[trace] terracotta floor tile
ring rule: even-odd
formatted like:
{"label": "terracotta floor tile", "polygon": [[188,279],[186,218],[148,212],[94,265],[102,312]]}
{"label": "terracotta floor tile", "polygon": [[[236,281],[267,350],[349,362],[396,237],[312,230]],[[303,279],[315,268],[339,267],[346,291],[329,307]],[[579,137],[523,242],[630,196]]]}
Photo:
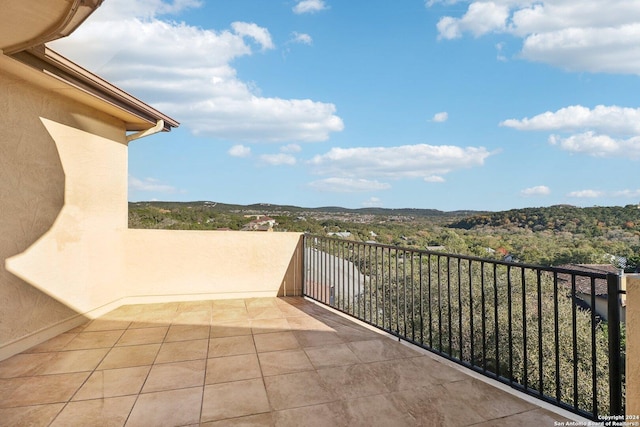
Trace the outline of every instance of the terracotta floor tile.
{"label": "terracotta floor tile", "polygon": [[450,394],[460,400],[465,402],[465,406],[470,407],[487,420],[505,417],[529,410],[536,409],[535,405],[489,385],[479,380],[473,378],[469,378],[463,381],[452,382],[443,384],[443,386]]}
{"label": "terracotta floor tile", "polygon": [[246,311],[246,306],[245,299],[222,299],[218,300],[213,300],[211,304],[213,310],[241,309]]}
{"label": "terracotta floor tile", "polygon": [[[419,423],[409,414],[399,407],[385,395],[376,395],[355,399],[345,400],[346,412],[346,418],[349,422],[348,426],[361,427],[386,427],[391,426],[398,427],[409,426],[414,427],[420,425],[425,425]],[[456,424],[443,424],[440,426],[451,426]]]}
{"label": "terracotta floor tile", "polygon": [[198,424],[200,415],[203,387],[164,391],[139,395],[127,422],[125,427],[173,426],[182,426],[192,424]]}
{"label": "terracotta floor tile", "polygon": [[65,402],[69,400],[89,376],[88,371],[83,373],[75,373],[29,377],[24,377],[0,380],[0,408],[8,408],[13,407]]}
{"label": "terracotta floor tile", "polygon": [[303,331],[297,330],[293,332],[296,338],[302,347],[312,347],[343,343],[343,341],[335,332],[331,331],[301,330]]}
{"label": "terracotta floor tile", "polygon": [[272,318],[268,319],[254,319],[250,321],[252,333],[255,334],[259,334],[289,331],[291,329],[287,319],[283,318]]}
{"label": "terracotta floor tile", "polygon": [[181,341],[177,342],[163,343],[157,356],[156,363],[163,363],[192,360],[203,359],[207,358],[208,339],[201,339],[203,340]]}
{"label": "terracotta floor tile", "polygon": [[336,333],[342,339],[346,342],[359,341],[372,340],[381,339],[381,334],[367,329],[362,327],[358,327],[356,328],[348,326],[335,326],[334,329]]}
{"label": "terracotta floor tile", "polygon": [[305,371],[296,373],[264,377],[268,396],[272,406],[275,410],[279,410],[312,405],[329,402],[336,399],[326,387],[318,374],[314,371]]}
{"label": "terracotta floor tile", "polygon": [[148,344],[146,345],[116,347],[112,348],[98,367],[99,370],[120,368],[127,367],[152,365],[160,348],[160,344]]}
{"label": "terracotta floor tile", "polygon": [[278,332],[274,333],[253,335],[257,352],[265,352],[287,350],[296,349],[300,348],[300,345],[292,332]]}
{"label": "terracotta floor tile", "polygon": [[209,385],[205,386],[204,395],[202,406],[202,422],[214,421],[251,415],[269,412],[270,408],[262,379],[248,380]]}
{"label": "terracotta floor tile", "polygon": [[130,321],[112,320],[104,318],[99,318],[90,322],[83,330],[83,332],[97,331],[118,330],[122,330],[127,329],[130,324]]}
{"label": "terracotta floor tile", "polygon": [[365,362],[372,362],[379,361],[412,357],[417,357],[419,353],[400,343],[394,341],[385,337],[380,338],[382,339],[376,340],[360,341],[347,343],[349,346],[359,359]]}
{"label": "terracotta floor tile", "polygon": [[138,394],[140,391],[152,366],[139,366],[133,367],[95,371],[91,375],[80,389],[74,396],[72,400],[81,400],[98,399],[108,397],[113,397]]}
{"label": "terracotta floor tile", "polygon": [[193,301],[188,301],[180,302],[177,309],[180,313],[187,312],[207,312],[211,313],[212,309],[212,305],[213,301],[211,300],[197,300]]}
{"label": "terracotta floor tile", "polygon": [[164,342],[186,341],[204,339],[208,339],[210,334],[210,329],[208,325],[175,325],[175,324],[170,327]]}
{"label": "terracotta floor tile", "polygon": [[84,427],[88,426],[123,427],[136,400],[136,396],[125,396],[123,397],[116,397],[94,400],[90,400],[74,402],[69,403],[56,418],[50,427]]}
{"label": "terracotta floor tile", "polygon": [[288,350],[284,351],[261,353],[258,354],[259,359],[262,370],[263,376],[270,376],[305,371],[309,371],[314,369],[306,353],[302,350]]}
{"label": "terracotta floor tile", "polygon": [[40,375],[89,371],[93,371],[104,358],[110,350],[109,348],[101,348],[99,349],[65,351],[57,352],[50,362],[41,368]]}
{"label": "terracotta floor tile", "polygon": [[199,360],[195,360],[162,364],[156,364],[152,367],[147,379],[142,390],[142,393],[193,387],[204,385],[206,358]]}
{"label": "terracotta floor tile", "polygon": [[433,386],[401,391],[390,394],[389,399],[395,403],[396,407],[402,408],[415,419],[417,425],[434,426],[434,427],[445,426],[459,426],[476,424],[486,420],[472,408],[467,405],[462,403],[456,396],[450,393],[441,385],[435,385]]}
{"label": "terracotta floor tile", "polygon": [[84,332],[77,334],[73,340],[69,342],[67,346],[63,349],[68,350],[94,349],[99,348],[109,348],[113,346],[123,334],[123,330]]}
{"label": "terracotta floor tile", "polygon": [[301,317],[290,317],[286,319],[289,324],[291,330],[300,331],[316,331],[335,332],[331,327],[320,321],[312,317],[308,316]]}
{"label": "terracotta floor tile", "polygon": [[306,348],[305,351],[315,368],[318,369],[327,367],[348,365],[360,363],[360,359],[356,356],[346,344],[333,344],[324,346]]}
{"label": "terracotta floor tile", "polygon": [[231,308],[217,309],[214,305],[211,317],[213,324],[220,322],[243,321],[249,320],[248,314],[245,308]]}
{"label": "terracotta floor tile", "polygon": [[[383,383],[389,391],[409,390],[417,388],[433,386],[441,383],[430,375],[430,370],[420,368],[408,361],[412,359],[404,359],[401,361],[392,360],[370,363],[367,365],[374,373],[377,379]],[[453,369],[446,366],[441,366],[440,369]],[[435,362],[436,364],[435,368],[438,368],[439,363]]]}
{"label": "terracotta floor tile", "polygon": [[388,390],[384,383],[378,379],[375,372],[367,364],[358,364],[354,365],[334,367],[318,370],[317,373],[324,382],[327,389],[331,390],[337,396],[343,399],[348,399],[386,393]]}
{"label": "terracotta floor tile", "polygon": [[211,322],[211,318],[212,314],[211,309],[207,311],[195,311],[181,312],[174,318],[172,322],[174,325],[191,326],[197,325],[200,326],[209,326]]}
{"label": "terracotta floor tile", "polygon": [[222,421],[213,421],[199,424],[199,427],[225,427],[229,426],[231,427],[235,426],[242,427],[273,427],[274,425],[271,413],[264,413],[260,414],[235,418],[220,420]]}
{"label": "terracotta floor tile", "polygon": [[300,317],[307,316],[307,313],[301,309],[297,305],[286,303],[278,303],[277,305],[280,310],[283,314],[284,317]]}
{"label": "terracotta floor tile", "polygon": [[424,354],[302,298],[253,298],[246,299],[182,302],[124,306],[0,363],[0,426],[91,426],[95,425],[162,426],[198,427],[233,426],[414,426],[482,425],[493,426],[550,424],[566,419],[472,377],[433,356]]}
{"label": "terracotta floor tile", "polygon": [[163,326],[161,327],[137,328],[131,329],[131,328],[125,331],[117,342],[116,346],[123,346],[140,345],[158,343],[162,343],[169,327]]}
{"label": "terracotta floor tile", "polygon": [[147,313],[136,316],[136,320],[132,321],[128,329],[154,328],[152,327],[166,327],[170,326],[176,314],[175,312],[164,312],[162,313]]}
{"label": "terracotta floor tile", "polygon": [[31,348],[23,353],[36,353],[58,351],[63,350],[67,344],[76,337],[78,333],[72,333],[68,332],[59,335]]}
{"label": "terracotta floor tile", "polygon": [[4,427],[22,427],[26,426],[37,427],[45,427],[49,426],[51,422],[62,409],[64,405],[62,402],[57,404],[39,405],[0,409],[0,424]]}
{"label": "terracotta floor tile", "polygon": [[252,335],[247,336],[240,336],[216,338],[211,338],[209,344],[209,351],[208,358],[255,353],[256,351]]}
{"label": "terracotta floor tile", "polygon": [[447,365],[436,360],[430,356],[426,355],[408,359],[407,362],[417,367],[419,371],[427,372],[429,376],[433,378],[433,382],[439,384],[450,382],[467,380],[470,377],[459,369]]}
{"label": "terracotta floor tile", "polygon": [[235,322],[222,322],[212,325],[210,329],[210,338],[216,338],[238,336],[247,335],[251,335],[252,331],[250,325],[250,321],[246,320],[245,321]]}
{"label": "terracotta floor tile", "polygon": [[309,406],[278,411],[273,412],[273,418],[277,427],[297,427],[301,425],[302,419],[305,427],[324,427],[328,426],[341,427],[350,427],[342,402],[332,402],[324,404]]}
{"label": "terracotta floor tile", "polygon": [[262,375],[258,358],[256,354],[248,354],[244,355],[239,355],[207,359],[206,384],[210,384],[234,381],[258,378],[261,378]]}
{"label": "terracotta floor tile", "polygon": [[257,307],[247,308],[248,319],[269,319],[284,318],[282,311],[278,308],[274,306],[270,306],[266,307]]}
{"label": "terracotta floor tile", "polygon": [[12,378],[16,377],[37,375],[49,362],[55,358],[56,353],[51,352],[49,353],[24,353],[18,354],[2,361],[0,361],[0,378]]}
{"label": "terracotta floor tile", "polygon": [[[562,418],[557,415],[543,409],[536,409],[501,418],[495,418],[483,423],[477,424],[474,427],[500,427],[523,426],[550,426],[559,425],[564,421],[566,425],[572,425],[568,423],[569,419]],[[586,423],[581,425],[587,425]]]}

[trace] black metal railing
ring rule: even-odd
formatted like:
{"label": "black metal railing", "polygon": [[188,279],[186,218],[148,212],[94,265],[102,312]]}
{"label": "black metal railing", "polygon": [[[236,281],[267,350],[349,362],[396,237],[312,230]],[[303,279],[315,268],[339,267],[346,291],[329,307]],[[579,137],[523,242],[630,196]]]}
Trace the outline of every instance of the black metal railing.
{"label": "black metal railing", "polygon": [[[523,264],[315,236],[306,235],[304,246],[304,295],[467,367],[558,406],[594,420],[602,419],[605,415],[622,415],[624,411],[624,350],[622,346],[624,329],[620,322],[620,283],[617,274],[605,274]],[[605,312],[598,312],[603,304]]]}

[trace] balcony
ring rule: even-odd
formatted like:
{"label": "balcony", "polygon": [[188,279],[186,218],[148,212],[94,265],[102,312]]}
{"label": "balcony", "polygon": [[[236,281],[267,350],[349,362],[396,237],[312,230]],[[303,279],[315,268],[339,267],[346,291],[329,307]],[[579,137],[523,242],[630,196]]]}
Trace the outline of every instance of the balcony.
{"label": "balcony", "polygon": [[520,393],[505,391],[504,386],[481,379],[479,375],[324,307],[301,297],[259,298],[125,305],[0,363],[0,419],[3,425],[68,426],[110,425],[117,426],[312,425],[363,426],[384,425],[553,425],[554,421],[579,419],[560,410],[542,409],[537,400]]}

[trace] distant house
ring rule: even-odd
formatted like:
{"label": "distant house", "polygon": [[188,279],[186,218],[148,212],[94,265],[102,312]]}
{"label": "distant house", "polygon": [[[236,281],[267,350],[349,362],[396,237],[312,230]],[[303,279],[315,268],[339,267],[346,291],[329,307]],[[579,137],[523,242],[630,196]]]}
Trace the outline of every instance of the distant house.
{"label": "distant house", "polygon": [[330,232],[326,234],[329,236],[333,236],[341,238],[347,238],[351,236],[351,232],[346,231],[344,232]]}
{"label": "distant house", "polygon": [[257,216],[254,220],[244,225],[241,231],[273,231],[273,227],[278,224],[274,219],[267,216]]}
{"label": "distant house", "polygon": [[[606,321],[608,317],[608,289],[606,280],[602,279],[595,279],[594,283],[595,309],[596,314]],[[576,295],[577,303],[584,308],[588,309],[592,309],[591,284],[591,279],[586,276],[581,276],[577,275],[575,281]],[[619,273],[619,269],[610,264],[567,264],[556,266],[559,268],[588,273]],[[568,290],[572,290],[572,282],[570,274],[558,274],[558,284]],[[626,306],[626,297],[624,294],[619,296],[619,300],[621,311],[621,320],[625,322]],[[626,283],[623,276],[621,282],[621,288],[626,290]]]}

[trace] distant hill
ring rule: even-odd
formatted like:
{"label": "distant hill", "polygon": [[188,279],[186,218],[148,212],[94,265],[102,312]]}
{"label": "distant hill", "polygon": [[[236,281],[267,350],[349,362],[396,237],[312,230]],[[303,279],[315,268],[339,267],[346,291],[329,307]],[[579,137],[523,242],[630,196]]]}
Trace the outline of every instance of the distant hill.
{"label": "distant hill", "polygon": [[636,205],[628,205],[624,207],[589,207],[583,208],[567,205],[557,205],[548,207],[516,209],[506,211],[473,215],[451,223],[448,227],[469,230],[484,227],[515,228],[529,229],[533,231],[553,230],[588,235],[600,235],[603,230],[616,228],[640,232],[640,208]]}
{"label": "distant hill", "polygon": [[209,201],[179,202],[157,201],[146,201],[142,202],[129,202],[131,208],[149,207],[153,207],[161,209],[170,209],[191,207],[192,208],[206,208],[220,212],[231,212],[235,213],[246,212],[257,212],[274,214],[277,213],[302,213],[306,212],[313,213],[352,214],[363,215],[386,216],[436,217],[464,217],[475,215],[486,214],[486,211],[459,210],[460,211],[442,211],[434,209],[426,209],[406,208],[396,209],[375,207],[352,209],[335,206],[319,207],[312,208],[286,205],[280,205],[265,203],[259,203],[247,205],[242,205],[228,204]]}

